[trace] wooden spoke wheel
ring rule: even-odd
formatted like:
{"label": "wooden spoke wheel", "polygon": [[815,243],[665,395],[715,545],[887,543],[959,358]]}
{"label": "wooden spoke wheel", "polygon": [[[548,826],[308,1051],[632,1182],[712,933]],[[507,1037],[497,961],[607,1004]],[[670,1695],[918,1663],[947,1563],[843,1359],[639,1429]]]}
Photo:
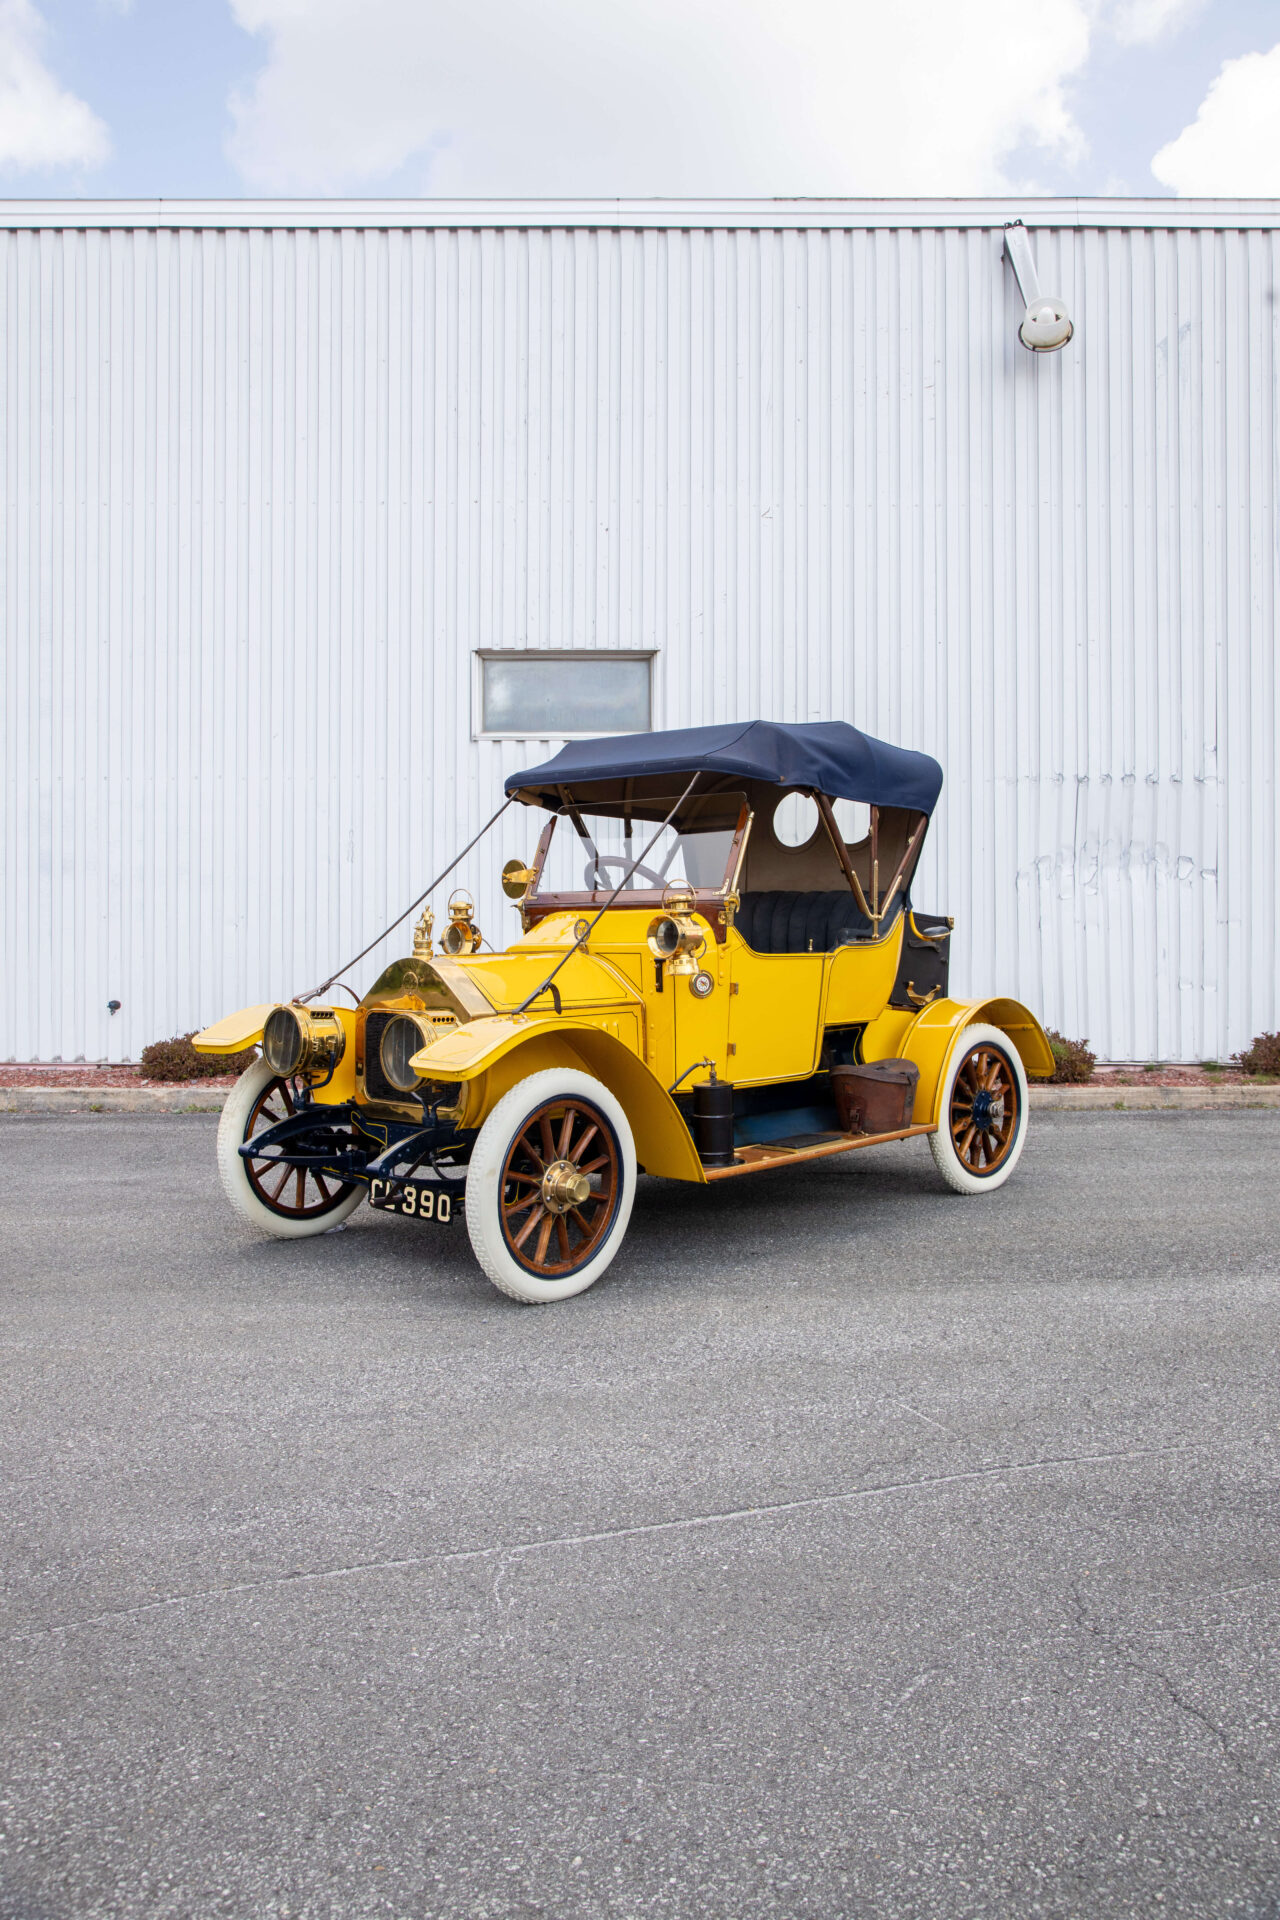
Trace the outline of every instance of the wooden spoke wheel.
{"label": "wooden spoke wheel", "polygon": [[620,1179],[619,1146],[605,1114],[586,1100],[563,1099],[546,1102],[529,1115],[510,1146],[502,1176],[502,1226],[511,1254],[528,1271],[544,1279],[562,1279],[589,1261],[614,1215]]}
{"label": "wooden spoke wheel", "polygon": [[479,1262],[493,1283],[516,1299],[532,1303],[550,1302],[583,1291],[606,1269],[622,1241],[634,1197],[636,1170],[634,1143],[624,1110],[607,1086],[582,1071],[553,1069],[528,1076],[499,1101],[480,1129],[467,1169],[466,1214],[469,1236]]}
{"label": "wooden spoke wheel", "polygon": [[[282,1166],[270,1153],[242,1160],[249,1185],[260,1204],[289,1221],[308,1221],[329,1214],[353,1193],[354,1184],[310,1169]],[[297,1111],[300,1081],[281,1078],[270,1079],[252,1105],[242,1138],[246,1141]]]}
{"label": "wooden spoke wheel", "polygon": [[973,1175],[993,1174],[1010,1151],[1018,1131],[1020,1100],[1017,1080],[1005,1050],[982,1043],[965,1054],[953,1079],[947,1120],[958,1159]]}
{"label": "wooden spoke wheel", "polygon": [[1027,1130],[1028,1102],[1026,1072],[1020,1056],[1005,1032],[992,1026],[975,1024],[961,1032],[944,1072],[939,1125],[929,1137],[931,1153],[946,1183],[959,1193],[971,1195],[992,1191],[1008,1178],[1022,1152]]}
{"label": "wooden spoke wheel", "polygon": [[284,1166],[267,1154],[245,1158],[238,1149],[247,1141],[297,1110],[300,1084],[277,1077],[260,1057],[242,1074],[228,1096],[218,1129],[217,1158],[223,1189],[232,1206],[244,1221],[273,1238],[301,1238],[324,1232],[343,1221],[364,1199],[364,1188],[358,1183],[343,1181],[331,1174]]}

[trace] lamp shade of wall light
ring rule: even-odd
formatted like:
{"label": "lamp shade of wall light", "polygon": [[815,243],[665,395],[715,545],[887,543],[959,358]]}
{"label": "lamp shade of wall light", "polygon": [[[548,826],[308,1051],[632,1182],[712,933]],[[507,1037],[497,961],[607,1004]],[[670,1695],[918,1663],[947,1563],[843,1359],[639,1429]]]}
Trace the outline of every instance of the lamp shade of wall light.
{"label": "lamp shade of wall light", "polygon": [[1059,350],[1071,340],[1074,331],[1073,324],[1062,300],[1056,297],[1043,297],[1029,305],[1019,331],[1019,337],[1023,345],[1033,351],[1041,352]]}
{"label": "lamp shade of wall light", "polygon": [[1026,310],[1019,328],[1019,339],[1027,349],[1037,352],[1057,351],[1073,338],[1074,327],[1065,303],[1060,297],[1042,294],[1026,228],[1020,221],[1006,226],[1004,233],[1005,250],[1012,266]]}

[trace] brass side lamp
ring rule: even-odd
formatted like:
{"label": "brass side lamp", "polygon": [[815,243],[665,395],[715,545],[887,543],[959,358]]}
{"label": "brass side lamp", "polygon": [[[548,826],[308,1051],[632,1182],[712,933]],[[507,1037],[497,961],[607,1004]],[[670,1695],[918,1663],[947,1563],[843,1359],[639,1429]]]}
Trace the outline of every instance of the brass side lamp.
{"label": "brass side lamp", "polygon": [[460,890],[452,895],[448,904],[450,923],[441,937],[441,948],[444,953],[455,958],[476,952],[480,946],[483,935],[474,920],[474,902],[467,892]]}

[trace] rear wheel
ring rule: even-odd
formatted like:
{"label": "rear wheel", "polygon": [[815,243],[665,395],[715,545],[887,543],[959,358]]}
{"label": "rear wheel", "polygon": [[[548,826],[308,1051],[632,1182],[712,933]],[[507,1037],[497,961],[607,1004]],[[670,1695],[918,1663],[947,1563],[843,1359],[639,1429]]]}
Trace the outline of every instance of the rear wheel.
{"label": "rear wheel", "polygon": [[632,1134],[622,1107],[604,1085],[582,1071],[551,1070],[529,1076],[501,1099],[480,1130],[467,1168],[466,1223],[475,1255],[491,1282],[512,1297],[525,1303],[548,1303],[585,1291],[605,1271],[622,1243],[634,1199],[636,1163]]}
{"label": "rear wheel", "polygon": [[942,1177],[953,1190],[968,1196],[988,1192],[1003,1184],[1015,1167],[1025,1144],[1028,1102],[1027,1078],[1021,1059],[1007,1035],[993,1026],[975,1024],[962,1031],[946,1068],[938,1129],[929,1136],[929,1146]]}
{"label": "rear wheel", "polygon": [[265,1060],[258,1059],[239,1077],[223,1109],[217,1140],[218,1167],[225,1193],[241,1219],[276,1238],[312,1237],[343,1221],[360,1204],[364,1190],[359,1183],[341,1182],[332,1175],[284,1166],[267,1156],[247,1159],[237,1151],[242,1144],[296,1110],[301,1084],[274,1075]]}

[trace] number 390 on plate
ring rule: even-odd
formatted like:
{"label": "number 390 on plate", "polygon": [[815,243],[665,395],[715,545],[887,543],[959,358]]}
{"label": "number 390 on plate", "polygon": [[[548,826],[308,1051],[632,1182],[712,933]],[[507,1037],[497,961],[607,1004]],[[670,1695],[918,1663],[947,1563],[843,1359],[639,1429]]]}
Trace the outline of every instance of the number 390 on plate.
{"label": "number 390 on plate", "polygon": [[370,1183],[369,1204],[374,1208],[441,1224],[449,1224],[452,1218],[453,1195],[436,1187],[374,1178]]}

